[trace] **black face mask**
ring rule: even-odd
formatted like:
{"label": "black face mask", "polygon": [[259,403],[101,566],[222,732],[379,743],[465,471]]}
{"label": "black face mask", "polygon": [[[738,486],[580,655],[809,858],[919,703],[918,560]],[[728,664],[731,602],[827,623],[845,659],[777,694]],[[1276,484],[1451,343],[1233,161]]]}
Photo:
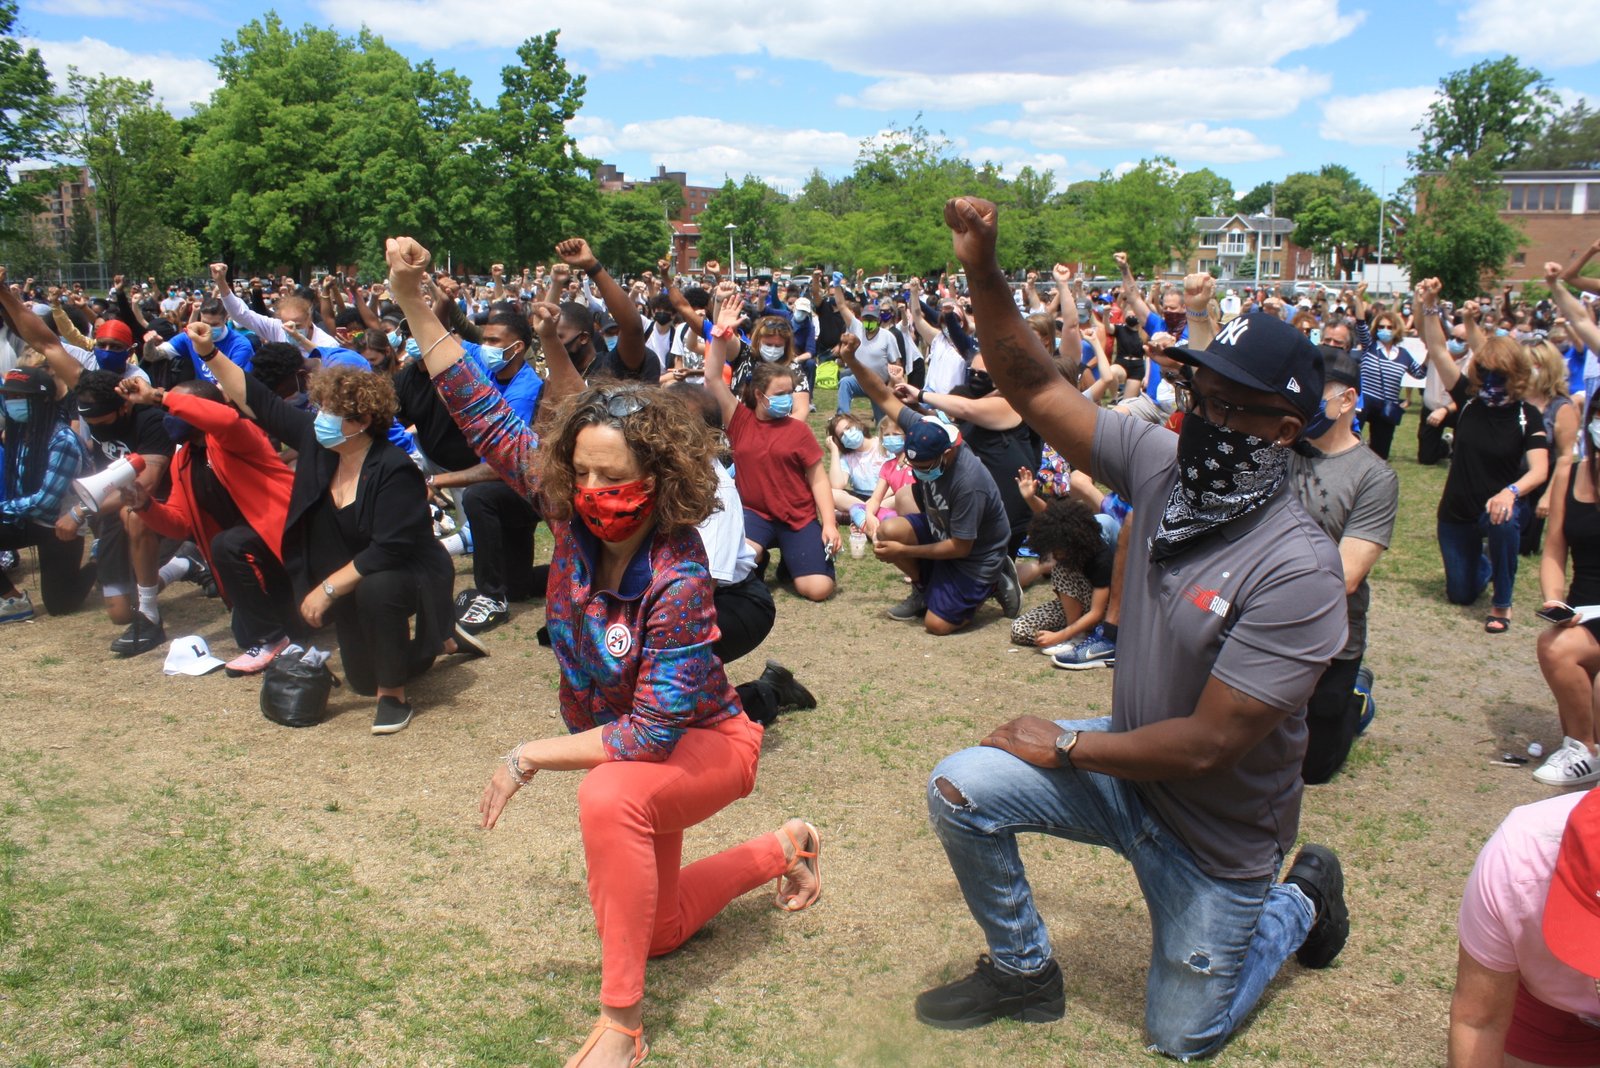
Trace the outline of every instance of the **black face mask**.
{"label": "black face mask", "polygon": [[1288,472],[1289,451],[1259,437],[1215,425],[1192,412],[1184,417],[1178,443],[1178,480],[1171,493],[1150,546],[1150,557],[1157,561],[1179,553],[1222,526],[1267,504],[1278,491]]}
{"label": "black face mask", "polygon": [[969,369],[966,376],[966,384],[975,396],[982,397],[994,391],[995,385],[990,374],[986,371]]}
{"label": "black face mask", "polygon": [[133,420],[132,413],[126,411],[119,414],[112,422],[104,424],[88,424],[91,437],[97,442],[118,441],[127,441],[131,436]]}
{"label": "black face mask", "polygon": [[672,313],[668,312],[658,312],[653,315],[653,319],[657,324],[666,325],[672,322],[674,317]]}

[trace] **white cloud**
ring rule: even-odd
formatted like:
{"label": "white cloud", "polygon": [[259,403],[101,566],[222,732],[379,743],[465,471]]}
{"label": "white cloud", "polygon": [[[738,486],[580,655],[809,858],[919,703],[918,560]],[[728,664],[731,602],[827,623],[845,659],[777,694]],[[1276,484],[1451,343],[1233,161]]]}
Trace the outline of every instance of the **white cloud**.
{"label": "white cloud", "polygon": [[[592,49],[614,63],[656,57],[703,58],[713,55],[766,55],[822,62],[838,70],[870,75],[1010,72],[1049,74],[1068,66],[1083,71],[1149,59],[1152,29],[1159,28],[1159,50],[1167,63],[1215,68],[1220,58],[1247,46],[1252,63],[1271,64],[1296,51],[1329,44],[1350,34],[1365,15],[1340,11],[1341,0],[1100,0],[1096,3],[1023,8],[1009,0],[930,0],[916,9],[915,18],[896,20],[893,42],[864,30],[860,8],[823,5],[799,20],[783,5],[751,4],[744,0],[662,0],[643,6],[632,0],[590,0],[579,17],[558,25],[559,11],[546,0],[317,0],[316,7],[333,24],[349,30],[364,24],[392,40],[440,49],[464,46],[503,48],[508,25],[518,37],[560,28],[563,49]],[[1249,27],[1248,43],[1240,37],[1240,27]]]}
{"label": "white cloud", "polygon": [[833,172],[849,169],[856,159],[860,139],[842,132],[754,125],[696,116],[617,124],[609,120],[579,116],[569,126],[583,153],[603,158],[626,152],[647,154],[652,161],[693,167],[689,178],[698,184],[720,184],[724,176],[737,180],[752,173],[778,188],[798,188],[814,167]]}
{"label": "white cloud", "polygon": [[1151,155],[1167,155],[1182,161],[1222,164],[1259,161],[1283,155],[1281,147],[1262,143],[1252,132],[1235,127],[1213,127],[1201,122],[1180,123],[1140,120],[1125,121],[1112,128],[1102,126],[1098,120],[1081,121],[1053,118],[1029,120],[1001,120],[988,123],[980,128],[985,132],[1027,141],[1041,148],[1090,150],[1134,147]]}
{"label": "white cloud", "polygon": [[1455,31],[1441,35],[1437,41],[1457,55],[1477,53],[1515,54],[1522,62],[1557,67],[1588,65],[1595,61],[1594,32],[1600,20],[1600,0],[1536,0],[1471,0],[1458,10]]}
{"label": "white cloud", "polygon": [[1323,118],[1318,131],[1323,139],[1361,145],[1416,146],[1419,137],[1415,129],[1438,94],[1434,86],[1420,86],[1389,89],[1366,94],[1333,97],[1321,103]]}
{"label": "white cloud", "polygon": [[762,73],[761,68],[749,66],[734,66],[731,71],[737,81],[749,81],[758,78]]}
{"label": "white cloud", "polygon": [[1098,70],[1082,74],[968,74],[948,76],[908,75],[875,82],[853,97],[840,98],[840,103],[887,110],[917,108],[960,110],[1015,103],[1027,114],[1077,116],[1081,122],[1102,114],[1105,126],[1119,125],[1124,115],[1157,113],[1166,121],[1279,118],[1292,112],[1306,99],[1326,92],[1331,84],[1330,76],[1301,68],[1286,70],[1268,67],[1217,67],[1197,78],[1192,68],[1155,68],[1140,65]]}
{"label": "white cloud", "polygon": [[93,18],[123,18],[142,21],[174,15],[189,17],[206,16],[210,11],[204,5],[186,0],[52,0],[52,2],[26,5],[54,16],[77,16]]}
{"label": "white cloud", "polygon": [[65,89],[69,67],[75,67],[84,75],[112,75],[151,82],[156,99],[172,111],[186,113],[197,103],[203,103],[221,83],[215,69],[209,61],[178,57],[168,53],[136,53],[96,38],[84,37],[75,42],[21,38],[22,46],[37,48],[59,89]]}

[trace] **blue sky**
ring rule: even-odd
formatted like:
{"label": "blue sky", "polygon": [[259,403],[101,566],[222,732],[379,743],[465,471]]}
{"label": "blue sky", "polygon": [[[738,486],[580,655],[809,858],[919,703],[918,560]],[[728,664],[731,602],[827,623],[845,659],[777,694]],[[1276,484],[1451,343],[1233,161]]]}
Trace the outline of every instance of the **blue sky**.
{"label": "blue sky", "polygon": [[[1412,131],[1441,75],[1508,51],[1544,72],[1566,99],[1600,98],[1595,46],[1600,0],[1227,0],[1067,0],[1049,6],[993,0],[934,0],[885,8],[667,0],[296,0],[273,5],[289,26],[312,23],[352,33],[364,23],[413,60],[428,57],[469,77],[480,98],[492,98],[521,38],[558,27],[568,64],[588,76],[588,94],[575,130],[585,151],[644,178],[661,162],[704,185],[753,172],[785,190],[794,190],[814,166],[834,176],[850,170],[862,140],[916,119],[951,138],[964,156],[998,162],[1009,174],[1026,164],[1053,170],[1060,185],[1164,153],[1186,170],[1209,166],[1243,189],[1330,161],[1349,165],[1375,189],[1401,182]],[[222,41],[269,6],[187,0],[22,0],[19,28],[63,80],[67,66],[149,80],[172,110],[187,111],[217,84],[209,61]]]}

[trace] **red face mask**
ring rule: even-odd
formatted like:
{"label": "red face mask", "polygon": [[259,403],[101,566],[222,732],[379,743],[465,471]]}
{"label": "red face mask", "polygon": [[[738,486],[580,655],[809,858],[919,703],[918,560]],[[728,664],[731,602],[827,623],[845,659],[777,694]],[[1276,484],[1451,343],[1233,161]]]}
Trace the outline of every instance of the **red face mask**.
{"label": "red face mask", "polygon": [[608,542],[624,541],[637,532],[652,516],[654,508],[654,492],[645,488],[647,480],[642,479],[597,489],[575,488],[572,506],[586,526],[596,537]]}

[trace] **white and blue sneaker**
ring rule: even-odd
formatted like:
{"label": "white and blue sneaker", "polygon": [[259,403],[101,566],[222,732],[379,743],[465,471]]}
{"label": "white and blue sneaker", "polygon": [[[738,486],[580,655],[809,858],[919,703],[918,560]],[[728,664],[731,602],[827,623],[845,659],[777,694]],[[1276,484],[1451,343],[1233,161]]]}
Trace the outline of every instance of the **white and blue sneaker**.
{"label": "white and blue sneaker", "polygon": [[1053,667],[1065,670],[1082,670],[1113,667],[1115,663],[1115,643],[1105,638],[1102,629],[1098,627],[1084,639],[1080,641],[1070,650],[1052,657]]}
{"label": "white and blue sneaker", "polygon": [[1071,639],[1045,647],[1040,647],[1038,651],[1044,655],[1052,657],[1070,652],[1086,639],[1083,637]]}

